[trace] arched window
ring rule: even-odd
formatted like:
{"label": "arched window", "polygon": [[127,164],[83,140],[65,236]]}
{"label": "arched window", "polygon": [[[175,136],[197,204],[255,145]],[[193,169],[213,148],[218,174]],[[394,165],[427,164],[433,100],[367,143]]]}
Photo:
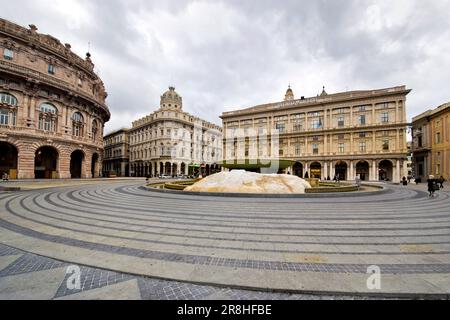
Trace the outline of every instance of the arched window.
{"label": "arched window", "polygon": [[57,111],[56,107],[49,103],[44,103],[40,105],[39,122],[38,126],[39,130],[49,131],[52,132],[56,131]]}
{"label": "arched window", "polygon": [[92,139],[95,140],[97,139],[98,128],[98,124],[96,120],[93,120],[92,125]]}
{"label": "arched window", "polygon": [[9,106],[13,106],[13,107],[17,106],[17,99],[13,96],[7,93],[0,93],[0,104],[4,104]]}
{"label": "arched window", "polygon": [[83,135],[83,128],[84,124],[83,123],[83,117],[80,112],[75,112],[72,116],[72,135],[78,137],[82,137]]}
{"label": "arched window", "polygon": [[15,126],[16,124],[16,113],[17,99],[13,96],[7,93],[0,93],[0,125],[4,125],[8,126],[9,125]]}

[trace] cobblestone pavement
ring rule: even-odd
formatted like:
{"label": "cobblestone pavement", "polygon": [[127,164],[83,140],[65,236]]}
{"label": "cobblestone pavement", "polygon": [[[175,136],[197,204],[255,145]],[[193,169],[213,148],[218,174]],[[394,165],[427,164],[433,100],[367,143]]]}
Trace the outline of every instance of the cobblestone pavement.
{"label": "cobblestone pavement", "polygon": [[[84,293],[114,288],[129,298],[159,299],[164,296],[169,299],[218,297],[224,299],[235,297],[278,297],[283,300],[292,296],[262,292],[267,290],[303,292],[341,293],[350,296],[357,294],[411,295],[448,297],[450,289],[450,195],[446,188],[430,199],[421,187],[387,186],[387,191],[376,194],[347,197],[337,195],[326,198],[308,197],[296,199],[262,199],[228,198],[157,193],[142,190],[136,181],[118,181],[114,183],[61,187],[50,189],[0,193],[0,242],[8,246],[3,249],[7,254],[1,255],[0,294],[7,291],[1,281],[39,272],[42,279],[53,277],[59,284],[53,295],[42,298],[79,297],[90,298]],[[69,292],[63,284],[68,276],[64,273],[65,263],[82,265],[82,289],[75,293]],[[374,264],[382,270],[382,289],[374,292],[367,288],[368,268]],[[261,292],[217,288],[217,286],[260,289]],[[11,246],[30,253],[16,255]],[[151,279],[147,277],[177,280],[173,281]],[[199,283],[204,285],[187,284],[179,281]]]}
{"label": "cobblestone pavement", "polygon": [[[297,294],[262,292],[200,285],[156,279],[141,276],[137,276],[84,266],[80,266],[80,289],[70,289],[67,284],[72,273],[69,268],[71,264],[21,251],[4,245],[0,245],[0,259],[12,257],[11,263],[0,271],[0,300],[15,299],[33,299],[33,295],[18,291],[16,283],[12,281],[20,275],[29,275],[27,286],[30,291],[38,285],[43,272],[64,274],[64,277],[56,277],[57,281],[49,282],[48,295],[52,299],[110,299],[121,298],[151,300],[208,300],[212,299],[227,300],[316,300],[320,299],[329,300],[359,300],[376,299],[372,297],[350,296],[343,295],[337,296],[327,295]],[[122,286],[115,286],[123,283],[129,284]]]}

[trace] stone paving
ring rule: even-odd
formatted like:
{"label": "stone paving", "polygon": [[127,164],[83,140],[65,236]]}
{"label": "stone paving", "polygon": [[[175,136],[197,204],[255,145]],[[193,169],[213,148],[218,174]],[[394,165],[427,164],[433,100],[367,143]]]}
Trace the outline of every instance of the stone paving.
{"label": "stone paving", "polygon": [[[9,273],[20,269],[42,272],[65,269],[58,261],[85,266],[83,270],[104,270],[84,272],[83,289],[69,294],[59,283],[52,298],[58,298],[70,295],[83,297],[83,290],[92,292],[99,289],[93,284],[105,284],[106,288],[116,288],[121,292],[135,292],[129,298],[157,299],[162,291],[168,299],[186,296],[197,299],[212,297],[232,298],[239,288],[251,288],[260,292],[249,291],[243,294],[266,296],[265,290],[292,292],[320,292],[347,296],[380,294],[391,296],[421,296],[448,297],[450,290],[450,194],[446,188],[434,198],[428,198],[423,186],[388,186],[386,191],[375,194],[347,197],[336,195],[326,198],[308,197],[296,199],[253,199],[198,196],[151,192],[141,189],[141,183],[132,180],[34,190],[0,193],[0,242],[8,246],[0,250],[9,253],[5,257],[17,256],[12,247],[49,258],[33,259],[23,254],[0,271],[2,279],[20,274]],[[381,268],[382,289],[374,291],[367,288],[368,268],[374,264]],[[161,282],[176,283],[176,287],[166,286]],[[0,281],[0,294],[4,290]],[[61,281],[67,278],[63,273]]]}

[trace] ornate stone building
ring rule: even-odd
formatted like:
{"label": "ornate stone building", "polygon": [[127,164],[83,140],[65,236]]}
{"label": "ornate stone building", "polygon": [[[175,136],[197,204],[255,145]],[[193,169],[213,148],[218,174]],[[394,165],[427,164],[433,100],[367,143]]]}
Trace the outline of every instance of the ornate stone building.
{"label": "ornate stone building", "polygon": [[104,137],[104,149],[103,172],[103,176],[108,177],[129,177],[129,130],[127,129],[120,129],[109,134]]}
{"label": "ornate stone building", "polygon": [[176,175],[181,174],[185,175],[199,173],[209,174],[219,170],[217,163],[222,159],[222,131],[221,127],[209,122],[205,121],[182,110],[182,97],[177,94],[175,88],[171,87],[161,96],[160,108],[151,114],[134,122],[129,132],[130,140],[130,171],[133,176],[157,176],[161,174]]}
{"label": "ornate stone building", "polygon": [[283,159],[295,161],[295,165],[285,170],[302,177],[308,176],[324,179],[338,177],[342,180],[354,180],[358,175],[364,180],[381,180],[398,181],[407,174],[406,109],[406,96],[411,91],[402,86],[387,89],[363,91],[356,91],[333,94],[327,94],[325,88],[320,96],[309,98],[302,97],[296,100],[291,87],[287,91],[284,101],[261,105],[241,110],[223,113],[224,145],[224,160],[231,162],[241,159]]}
{"label": "ornate stone building", "polygon": [[438,177],[442,176],[446,179],[450,179],[450,103],[446,103],[433,110],[427,111],[413,118],[413,144],[412,146],[414,175],[423,181],[427,179],[429,175],[434,175]]}
{"label": "ornate stone building", "polygon": [[110,119],[110,113],[105,103],[106,93],[102,81],[94,72],[94,67],[89,52],[84,60],[72,52],[69,44],[64,45],[51,36],[38,33],[34,24],[27,29],[0,18],[0,171],[8,173],[11,178],[29,179],[34,178],[86,178],[100,176],[103,153],[103,124]]}

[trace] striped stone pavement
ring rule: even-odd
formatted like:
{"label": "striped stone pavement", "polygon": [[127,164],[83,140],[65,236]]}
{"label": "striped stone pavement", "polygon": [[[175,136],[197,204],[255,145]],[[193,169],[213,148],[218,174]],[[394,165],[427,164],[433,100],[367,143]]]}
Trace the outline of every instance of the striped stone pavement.
{"label": "striped stone pavement", "polygon": [[[0,194],[0,243],[32,253],[66,262],[123,273],[209,285],[293,292],[308,292],[399,295],[405,294],[447,296],[450,292],[450,198],[448,191],[439,192],[435,198],[429,198],[424,191],[410,187],[390,186],[383,192],[367,195],[362,194],[352,197],[336,195],[321,199],[313,195],[290,199],[214,197],[161,193],[144,190],[139,183],[122,181],[115,183],[74,186]],[[381,271],[381,290],[372,290],[367,287],[368,267],[377,265]]]}

